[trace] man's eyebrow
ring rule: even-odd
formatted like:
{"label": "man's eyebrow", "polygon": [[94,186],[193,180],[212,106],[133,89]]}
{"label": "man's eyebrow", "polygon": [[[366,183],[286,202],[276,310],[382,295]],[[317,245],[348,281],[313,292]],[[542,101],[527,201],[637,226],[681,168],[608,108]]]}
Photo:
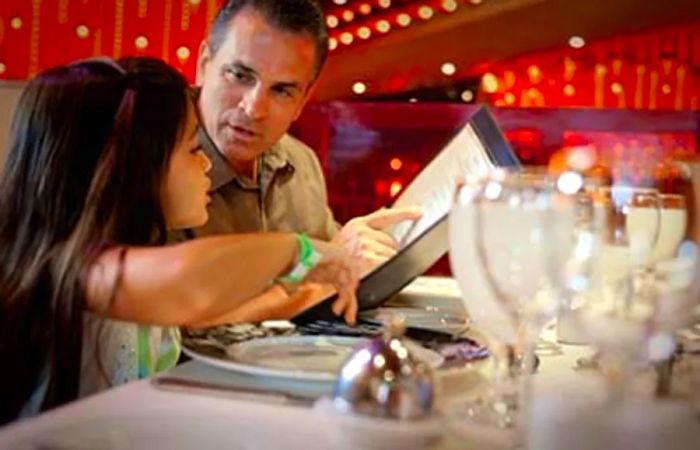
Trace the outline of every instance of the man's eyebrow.
{"label": "man's eyebrow", "polygon": [[252,68],[248,66],[242,62],[238,60],[237,60],[230,63],[229,66],[236,69],[249,75],[257,75],[257,72]]}
{"label": "man's eyebrow", "polygon": [[[299,82],[295,81],[281,81],[274,83],[272,87],[277,90],[291,89],[299,91],[302,91],[302,88]],[[253,68],[248,66],[239,60],[237,60],[230,63],[230,67],[234,68],[248,75],[256,76],[257,78],[258,74]]]}
{"label": "man's eyebrow", "polygon": [[288,89],[293,89],[301,92],[301,88],[298,82],[292,82],[294,81],[290,82],[278,82],[273,85],[273,89],[281,90]]}

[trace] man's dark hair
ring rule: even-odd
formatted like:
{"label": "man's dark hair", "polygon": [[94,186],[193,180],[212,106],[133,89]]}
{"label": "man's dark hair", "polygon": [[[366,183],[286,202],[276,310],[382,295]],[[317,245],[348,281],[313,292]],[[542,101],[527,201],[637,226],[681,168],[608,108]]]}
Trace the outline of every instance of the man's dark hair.
{"label": "man's dark hair", "polygon": [[262,14],[273,25],[281,30],[308,35],[314,42],[316,46],[316,56],[315,77],[319,74],[328,54],[328,35],[323,12],[318,3],[313,0],[229,0],[224,3],[218,12],[209,32],[209,45],[213,55],[218,51],[227,34],[229,24],[240,11],[246,8],[250,8]]}

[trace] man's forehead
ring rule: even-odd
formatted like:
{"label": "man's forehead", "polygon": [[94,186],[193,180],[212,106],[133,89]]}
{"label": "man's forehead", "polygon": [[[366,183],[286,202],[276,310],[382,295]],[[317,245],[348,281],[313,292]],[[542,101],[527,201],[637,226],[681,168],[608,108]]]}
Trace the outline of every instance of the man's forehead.
{"label": "man's forehead", "polygon": [[261,14],[249,9],[244,9],[235,16],[228,25],[227,31],[217,56],[221,57],[221,62],[230,64],[239,63],[261,75],[270,75],[270,78],[279,78],[278,82],[296,82],[302,84],[309,84],[314,78],[317,57],[315,42],[311,36],[303,32],[299,33],[282,29],[272,24]]}

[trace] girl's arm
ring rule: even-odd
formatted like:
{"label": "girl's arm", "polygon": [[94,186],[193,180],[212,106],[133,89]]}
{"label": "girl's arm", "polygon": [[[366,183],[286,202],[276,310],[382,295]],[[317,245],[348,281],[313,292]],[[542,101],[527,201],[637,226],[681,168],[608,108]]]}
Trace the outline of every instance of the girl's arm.
{"label": "girl's arm", "polygon": [[[275,301],[275,289],[269,289],[272,281],[281,274],[287,273],[295,263],[299,248],[294,234],[267,233],[263,234],[240,234],[203,238],[168,247],[128,248],[119,276],[119,248],[105,251],[88,273],[87,296],[88,309],[117,319],[164,325],[185,325],[201,323],[234,311],[250,299],[262,297]],[[331,264],[344,266],[344,270],[327,270],[329,264],[319,263],[319,268],[309,272],[310,281],[334,284],[345,298],[343,311],[356,307],[354,293],[357,277],[351,261],[336,256],[331,258]],[[246,309],[238,310],[252,316]],[[279,309],[287,312],[288,305]],[[333,289],[328,286],[317,289]],[[115,293],[110,305],[113,289]]]}
{"label": "girl's arm", "polygon": [[[260,322],[264,320],[290,319],[307,309],[317,304],[335,292],[332,286],[313,283],[305,283],[295,290],[292,294],[288,294],[284,288],[276,284],[263,293],[245,302],[236,308],[222,315],[214,317],[195,323],[190,324],[190,328],[200,328],[214,326],[222,324],[242,322]],[[356,311],[348,321],[354,322]],[[349,317],[350,311],[345,316]]]}

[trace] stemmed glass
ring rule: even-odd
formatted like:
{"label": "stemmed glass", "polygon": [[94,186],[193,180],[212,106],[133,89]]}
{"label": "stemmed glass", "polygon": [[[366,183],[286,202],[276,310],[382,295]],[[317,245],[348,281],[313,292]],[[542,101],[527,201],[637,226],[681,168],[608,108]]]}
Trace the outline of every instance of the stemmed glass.
{"label": "stemmed glass", "polygon": [[661,221],[660,197],[658,191],[624,186],[599,187],[590,192],[593,202],[593,209],[591,229],[595,238],[591,243],[597,248],[590,252],[592,260],[590,276],[590,289],[586,293],[581,304],[575,310],[574,316],[580,328],[598,351],[597,358],[608,383],[613,398],[617,399],[622,395],[632,370],[644,358],[642,342],[649,331],[649,324],[654,316],[656,292],[655,271],[655,255],[665,250],[657,246]]}
{"label": "stemmed glass", "polygon": [[[579,189],[582,181],[579,177],[556,179],[538,170],[531,169],[512,171],[498,169],[479,183],[468,183],[460,188],[450,219],[450,258],[453,271],[463,292],[465,306],[480,332],[485,336],[495,361],[495,373],[492,381],[493,391],[467,407],[467,413],[475,421],[500,427],[516,426],[528,393],[528,378],[533,366],[533,351],[541,326],[558,312],[564,269],[572,250],[575,220],[575,202],[559,188],[572,193]],[[522,367],[517,366],[515,357],[518,353],[524,357]]]}
{"label": "stemmed glass", "polygon": [[655,247],[652,256],[655,264],[662,264],[666,261],[671,260],[675,257],[679,247],[686,234],[688,219],[687,204],[684,196],[679,194],[659,194],[659,206],[660,210],[659,221],[659,232]]}

